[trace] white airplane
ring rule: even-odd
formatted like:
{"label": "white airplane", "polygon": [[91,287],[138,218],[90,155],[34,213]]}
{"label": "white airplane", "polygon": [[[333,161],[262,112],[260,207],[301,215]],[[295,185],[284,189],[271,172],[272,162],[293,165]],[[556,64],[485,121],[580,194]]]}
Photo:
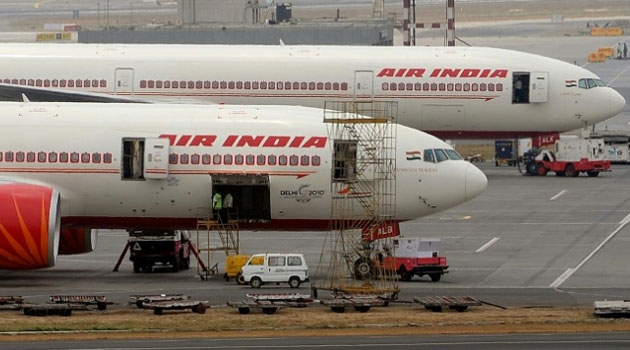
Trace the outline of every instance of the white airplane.
{"label": "white airplane", "polygon": [[[2,102],[0,106],[0,223],[0,269],[29,269],[53,266],[58,253],[85,253],[94,249],[95,239],[94,228],[194,228],[201,207],[207,214],[214,192],[231,193],[240,219],[250,223],[241,228],[300,230],[326,230],[331,216],[331,163],[334,141],[329,137],[322,110],[303,107],[279,106],[232,106],[132,104]],[[487,179],[479,169],[462,159],[449,145],[434,137],[407,127],[396,125],[396,221],[412,219],[450,208],[473,198],[486,189]],[[352,195],[354,190],[349,188],[335,195]],[[351,165],[343,163],[334,166],[351,169]]]}
{"label": "white airplane", "polygon": [[[428,132],[442,138],[488,138],[540,136],[577,129],[605,120],[621,112],[625,106],[625,99],[588,70],[565,62],[536,55],[501,49],[473,47],[370,47],[292,46],[149,45],[41,44],[0,44],[0,81],[5,84],[26,86],[37,90],[108,94],[152,100],[260,105],[264,104],[297,105],[323,108],[326,100],[393,100],[398,102],[398,123]],[[51,96],[55,100],[68,100],[69,96]],[[34,101],[33,91],[27,95]],[[18,92],[14,98],[22,99]]]}

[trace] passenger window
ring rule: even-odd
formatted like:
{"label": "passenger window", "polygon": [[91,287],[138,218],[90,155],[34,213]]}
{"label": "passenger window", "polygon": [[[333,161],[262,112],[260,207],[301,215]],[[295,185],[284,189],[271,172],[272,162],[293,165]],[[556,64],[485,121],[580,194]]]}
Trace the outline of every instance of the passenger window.
{"label": "passenger window", "polygon": [[435,163],[435,159],[434,155],[433,150],[429,149],[425,150],[424,151],[424,160],[427,162],[431,162]]}
{"label": "passenger window", "polygon": [[448,158],[444,150],[440,149],[436,149],[434,150],[437,161],[437,162],[441,162],[447,160],[448,160]]}
{"label": "passenger window", "polygon": [[286,265],[285,258],[286,257],[269,257],[268,265],[271,266],[284,266]]}
{"label": "passenger window", "polygon": [[456,150],[447,149],[445,150],[448,156],[451,160],[461,160],[463,159]]}
{"label": "passenger window", "polygon": [[292,257],[288,257],[288,266],[300,266],[302,265],[302,261],[300,257],[294,256],[290,256]]}
{"label": "passenger window", "polygon": [[597,86],[594,80],[592,79],[587,79],[588,85],[588,89],[593,88]]}
{"label": "passenger window", "polygon": [[579,82],[579,88],[587,89],[587,84],[585,79],[580,79]]}

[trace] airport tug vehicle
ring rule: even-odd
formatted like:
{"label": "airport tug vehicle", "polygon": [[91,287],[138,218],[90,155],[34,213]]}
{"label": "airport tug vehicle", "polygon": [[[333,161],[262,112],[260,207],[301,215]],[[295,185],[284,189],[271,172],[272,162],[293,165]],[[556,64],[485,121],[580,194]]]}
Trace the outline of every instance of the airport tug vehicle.
{"label": "airport tug vehicle", "polygon": [[448,273],[448,267],[447,258],[443,256],[439,256],[439,250],[441,242],[439,239],[413,238],[404,238],[400,237],[394,240],[394,244],[395,256],[377,256],[374,263],[384,270],[387,269],[396,271],[400,276],[400,281],[409,281],[416,275],[420,277],[428,275],[433,282],[438,282],[445,273]]}
{"label": "airport tug vehicle", "polygon": [[191,253],[190,240],[187,232],[179,230],[131,230],[129,233],[129,238],[128,242],[130,250],[130,259],[133,263],[133,269],[135,273],[142,272],[152,272],[154,265],[159,263],[172,266],[172,269],[175,273],[181,269],[188,269],[190,265],[190,255]]}
{"label": "airport tug vehicle", "polygon": [[553,171],[557,176],[578,177],[580,172],[584,172],[590,177],[596,177],[601,172],[611,171],[611,162],[606,157],[602,147],[601,140],[595,139],[560,139],[555,144],[555,151],[544,149],[533,149],[525,153],[524,160],[527,174],[537,176],[545,176],[549,171]]}

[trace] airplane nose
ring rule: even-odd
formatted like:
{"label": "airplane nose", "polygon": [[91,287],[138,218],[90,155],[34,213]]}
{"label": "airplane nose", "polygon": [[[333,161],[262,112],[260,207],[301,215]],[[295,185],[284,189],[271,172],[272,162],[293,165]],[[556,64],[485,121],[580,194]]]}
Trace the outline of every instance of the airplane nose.
{"label": "airplane nose", "polygon": [[480,194],[486,189],[487,185],[487,178],[483,172],[478,168],[470,163],[466,169],[465,182],[465,187],[466,201],[470,200],[474,198]]}
{"label": "airplane nose", "polygon": [[614,117],[616,115],[620,113],[624,110],[626,105],[626,101],[624,97],[614,89],[610,89],[610,94],[609,98],[610,104],[610,117]]}

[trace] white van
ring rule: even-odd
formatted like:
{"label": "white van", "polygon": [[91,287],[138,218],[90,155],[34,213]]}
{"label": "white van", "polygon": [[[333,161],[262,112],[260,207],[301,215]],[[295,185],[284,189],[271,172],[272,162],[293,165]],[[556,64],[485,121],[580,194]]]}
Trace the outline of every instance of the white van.
{"label": "white van", "polygon": [[271,254],[257,254],[252,256],[242,268],[241,273],[244,281],[249,284],[254,288],[260,288],[263,283],[288,283],[291,288],[298,288],[302,282],[308,282],[308,267],[302,254]]}

